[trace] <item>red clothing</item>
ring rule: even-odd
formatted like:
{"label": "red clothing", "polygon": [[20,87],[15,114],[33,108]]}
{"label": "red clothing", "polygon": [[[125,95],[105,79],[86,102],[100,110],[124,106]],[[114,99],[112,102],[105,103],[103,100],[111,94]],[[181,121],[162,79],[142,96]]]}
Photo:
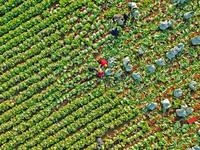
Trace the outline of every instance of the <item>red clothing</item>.
{"label": "red clothing", "polygon": [[103,72],[98,72],[98,76],[101,77],[102,77],[104,72],[102,71]]}
{"label": "red clothing", "polygon": [[101,66],[103,66],[108,63],[105,59],[102,59],[101,62]]}
{"label": "red clothing", "polygon": [[198,120],[196,119],[198,118],[194,117],[190,119],[189,118],[188,123],[191,124],[196,121]]}

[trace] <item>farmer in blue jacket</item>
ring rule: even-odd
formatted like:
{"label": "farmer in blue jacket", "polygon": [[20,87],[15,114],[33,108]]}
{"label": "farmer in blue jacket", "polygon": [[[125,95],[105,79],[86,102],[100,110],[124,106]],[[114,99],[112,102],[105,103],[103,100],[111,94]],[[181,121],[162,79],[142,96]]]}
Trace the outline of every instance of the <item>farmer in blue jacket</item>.
{"label": "farmer in blue jacket", "polygon": [[117,28],[117,26],[115,29],[110,31],[109,33],[113,35],[113,37],[114,35],[116,39],[118,35],[119,30],[118,32]]}

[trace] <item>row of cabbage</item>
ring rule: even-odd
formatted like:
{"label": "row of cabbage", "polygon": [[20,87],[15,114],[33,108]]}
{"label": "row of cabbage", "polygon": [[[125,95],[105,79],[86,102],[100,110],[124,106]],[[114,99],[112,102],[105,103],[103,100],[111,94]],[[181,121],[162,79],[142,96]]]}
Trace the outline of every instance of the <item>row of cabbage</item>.
{"label": "row of cabbage", "polygon": [[[90,76],[89,75],[88,73],[85,74],[81,72],[80,77],[78,77],[74,79],[70,82],[65,83],[68,87],[72,86],[74,82],[79,82],[83,76],[84,77],[86,75]],[[55,71],[55,74],[59,74],[63,69],[64,65],[68,66],[64,69],[66,69],[71,66],[73,66],[73,65],[72,61],[71,61],[66,64],[65,64],[62,62],[63,65],[60,64],[59,69]],[[48,141],[50,144],[48,145],[44,144],[44,145],[42,144],[38,146],[39,148],[44,147],[48,147],[56,142],[58,142],[58,139],[56,138],[51,137]],[[66,99],[66,97],[69,97],[76,94],[77,93],[76,90],[74,90],[70,93],[67,92],[65,97],[62,97],[63,98],[57,101],[60,102],[61,102]],[[63,52],[65,49],[65,52],[69,52],[68,45],[67,48],[65,47],[62,49],[60,51],[56,56],[59,56],[64,53]],[[64,80],[68,79],[71,75],[67,76],[69,77],[62,77],[58,80],[60,83],[64,83]],[[68,38],[66,38],[65,42],[72,45],[73,48],[77,46],[72,44],[70,39]],[[76,143],[73,147],[83,147],[84,143],[80,144],[80,143],[82,140],[80,142]],[[78,86],[77,85],[77,90],[78,92],[80,88],[84,89],[88,85],[84,84],[86,85]],[[82,27],[82,25],[78,25],[73,28],[73,31],[77,31],[77,29]],[[45,63],[47,64],[51,62],[53,60],[49,59],[44,59]],[[54,47],[56,48],[52,50],[54,50],[63,46],[61,41],[59,41],[58,44],[60,47]],[[79,63],[81,64],[83,59],[82,57],[79,59],[74,59]],[[77,56],[78,50],[75,50],[73,54],[72,52],[72,57],[75,56]],[[83,54],[90,52],[91,52],[91,49],[87,49],[86,51],[83,51]],[[66,87],[63,87],[59,85],[57,85],[57,88],[62,90]],[[23,141],[24,143],[24,140],[19,140],[24,136],[20,136],[16,138],[20,141],[18,142]],[[80,40],[80,37],[78,36],[76,37],[77,41],[75,40],[74,44],[76,44],[76,42]],[[74,73],[76,73],[80,72],[79,68],[77,68]],[[102,40],[102,41],[106,41],[106,40],[111,37],[109,35],[108,37]],[[95,137],[96,132],[97,133],[96,131],[94,135],[93,133],[91,137]],[[98,42],[100,46],[103,42]],[[100,23],[97,23],[97,26],[100,26]],[[92,40],[96,38],[95,36],[92,36],[93,39]],[[91,139],[90,144],[93,140],[94,143],[94,139]],[[49,142],[53,140],[57,140],[54,142]],[[64,147],[68,146],[70,145],[65,144]],[[71,72],[68,74],[73,74],[73,71]],[[80,93],[77,95],[81,95],[84,93]],[[57,93],[55,94],[61,96],[59,95],[61,94]],[[16,145],[16,142],[15,142],[13,146]],[[54,57],[55,61],[57,57]],[[45,114],[48,116],[49,114],[50,113]],[[58,143],[61,144],[63,144],[63,142]],[[90,59],[89,62],[93,60],[91,59]],[[95,29],[95,26],[92,28]],[[85,142],[87,141],[84,138]],[[10,144],[13,144],[11,141]],[[55,104],[56,105],[57,104],[53,103],[51,104]],[[108,126],[110,125],[112,124],[108,124]],[[84,32],[83,35],[81,36],[84,36]],[[65,31],[64,30],[60,30],[63,31]],[[45,73],[44,77],[46,75]],[[62,75],[65,76],[65,74]],[[93,81],[92,81],[93,83],[95,82]],[[50,105],[53,106],[55,106],[54,105]],[[76,132],[75,128],[73,131],[75,130]],[[46,142],[47,141],[43,142],[46,143]],[[72,141],[71,141],[72,143],[74,142]],[[28,144],[25,145],[28,146]],[[53,79],[55,78],[54,76]],[[19,103],[21,102],[20,100]],[[89,42],[88,40],[87,42]],[[85,55],[81,55],[83,56]],[[70,56],[69,58],[71,58]],[[73,102],[72,100],[71,102]],[[48,110],[47,108],[46,110]],[[19,132],[21,132],[20,130]],[[30,136],[32,136],[31,134]],[[29,138],[28,136],[27,138]],[[98,34],[97,35],[98,37]],[[89,78],[90,80],[90,77]],[[36,81],[37,83],[37,80]],[[95,115],[94,116],[95,118]],[[80,137],[79,138],[80,140]],[[31,143],[31,140],[30,141]],[[7,145],[8,147],[8,144]],[[58,147],[58,144],[57,145]]]}
{"label": "row of cabbage", "polygon": [[[73,55],[72,54],[70,58],[72,58],[73,55],[76,55],[76,53],[77,51],[75,50],[74,52],[75,52],[75,53],[72,53]],[[86,86],[82,86],[82,88],[86,88],[87,85]],[[60,71],[58,70],[54,73],[57,74],[58,71]],[[66,50],[70,51],[66,47]],[[64,64],[62,63],[62,66],[65,65],[65,63]],[[72,93],[72,94],[75,94],[77,91],[75,91],[75,93]],[[21,131],[19,130],[19,132],[22,132],[23,130]],[[71,64],[71,60],[69,64]],[[58,67],[62,68],[61,66]],[[28,105],[28,102],[26,101]],[[50,93],[47,92],[48,94]],[[69,96],[70,94],[68,93]],[[62,50],[64,50],[63,48]],[[68,65],[69,67],[70,65]],[[75,63],[76,63],[76,60]],[[61,63],[60,64],[61,65]],[[90,83],[91,84],[91,82]],[[77,89],[77,90],[79,90]],[[59,94],[59,95],[61,95]],[[63,62],[63,61],[62,61]],[[72,72],[71,73],[72,73]],[[84,75],[84,74],[83,74]],[[55,77],[54,77],[55,78]],[[85,85],[85,84],[84,85]],[[59,88],[60,88],[60,87]],[[80,89],[80,88],[79,89]],[[57,93],[58,94],[58,93]],[[57,96],[56,96],[57,97]],[[30,103],[29,103],[30,104]],[[9,118],[8,118],[9,119]],[[20,128],[19,128],[20,129]],[[7,137],[8,138],[8,137]],[[5,139],[4,140],[5,140]]]}

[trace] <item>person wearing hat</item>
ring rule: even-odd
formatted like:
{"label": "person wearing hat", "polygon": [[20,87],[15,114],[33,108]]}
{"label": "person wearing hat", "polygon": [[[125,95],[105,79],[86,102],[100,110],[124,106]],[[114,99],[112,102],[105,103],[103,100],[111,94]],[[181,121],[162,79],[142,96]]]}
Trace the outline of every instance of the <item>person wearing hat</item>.
{"label": "person wearing hat", "polygon": [[97,76],[101,77],[102,80],[102,76],[104,75],[104,73],[101,68],[98,70],[93,67],[88,67],[88,69],[91,73],[92,72],[96,71],[97,72]]}
{"label": "person wearing hat", "polygon": [[106,68],[108,63],[105,59],[101,59],[100,63],[101,61],[101,66]]}
{"label": "person wearing hat", "polygon": [[100,70],[99,68],[98,75],[102,80],[102,78],[104,74],[104,73],[101,68]]}

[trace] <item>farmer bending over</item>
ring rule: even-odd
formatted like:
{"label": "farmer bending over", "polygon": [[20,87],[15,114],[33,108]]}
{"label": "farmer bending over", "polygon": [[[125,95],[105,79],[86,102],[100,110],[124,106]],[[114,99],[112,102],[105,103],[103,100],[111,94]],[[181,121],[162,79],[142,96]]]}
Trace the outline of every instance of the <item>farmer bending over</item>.
{"label": "farmer bending over", "polygon": [[117,28],[115,28],[115,29],[110,31],[109,33],[113,35],[113,37],[114,35],[116,39],[118,35],[119,30],[118,32]]}
{"label": "farmer bending over", "polygon": [[93,67],[88,67],[88,70],[92,72],[93,72],[98,70]]}
{"label": "farmer bending over", "polygon": [[121,26],[125,24],[128,18],[128,14],[126,13],[122,15],[120,14],[115,14],[112,19],[113,21],[119,23],[117,24]]}
{"label": "farmer bending over", "polygon": [[104,73],[101,69],[100,70],[99,68],[98,75],[102,80],[102,76],[103,78]]}
{"label": "farmer bending over", "polygon": [[105,59],[103,59],[99,62],[101,62],[101,66],[106,68],[108,63]]}

